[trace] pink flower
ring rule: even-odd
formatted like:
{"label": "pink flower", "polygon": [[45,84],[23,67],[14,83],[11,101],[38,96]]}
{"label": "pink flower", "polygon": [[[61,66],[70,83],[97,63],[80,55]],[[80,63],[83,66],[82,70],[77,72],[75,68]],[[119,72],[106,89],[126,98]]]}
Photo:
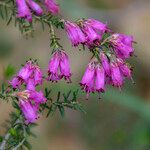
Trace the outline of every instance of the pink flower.
{"label": "pink flower", "polygon": [[32,0],[26,0],[30,8],[38,15],[42,15],[43,14],[43,10],[42,9],[37,3]]}
{"label": "pink flower", "polygon": [[123,83],[123,79],[119,68],[117,64],[118,63],[113,63],[115,62],[111,63],[111,78],[113,86],[120,87],[121,87]]}
{"label": "pink flower", "polygon": [[47,8],[48,12],[49,11],[54,15],[55,15],[59,12],[59,8],[58,4],[56,4],[55,0],[45,0],[45,4]]}
{"label": "pink flower", "polygon": [[29,62],[28,61],[24,67],[22,67],[17,76],[21,78],[22,80],[27,81],[28,79],[31,75],[33,71],[32,65],[30,61]]}
{"label": "pink flower", "polygon": [[130,67],[128,65],[124,64],[120,66],[121,73],[125,76],[123,77],[132,78],[132,71]]}
{"label": "pink flower", "polygon": [[29,90],[35,91],[36,87],[35,80],[33,78],[29,78],[27,82],[26,83],[26,89]]}
{"label": "pink flower", "polygon": [[35,91],[31,91],[27,90],[27,91],[29,94],[29,99],[34,101],[35,103],[40,104],[47,102],[46,101],[46,99],[42,91],[39,92]]}
{"label": "pink flower", "polygon": [[39,66],[35,65],[34,68],[34,77],[35,85],[42,84],[42,80],[43,80],[42,76],[42,72]]}
{"label": "pink flower", "polygon": [[84,74],[80,83],[80,84],[87,94],[87,98],[91,92],[94,92],[94,86],[95,72],[95,65],[92,61],[91,64],[90,62]]}
{"label": "pink flower", "polygon": [[104,92],[105,90],[105,72],[102,66],[101,67],[99,63],[96,67],[96,77],[95,86],[95,90],[99,92]]}
{"label": "pink flower", "polygon": [[27,5],[25,0],[16,0],[17,10],[17,17],[20,18],[24,18],[30,22],[32,21],[32,18],[30,10]]}
{"label": "pink flower", "polygon": [[21,78],[20,80],[20,78],[15,76],[9,83],[11,84],[14,89],[18,89],[17,88],[19,89],[23,82]]}
{"label": "pink flower", "polygon": [[74,23],[67,21],[65,23],[65,28],[69,38],[71,41],[73,46],[78,46],[80,44],[84,44],[86,41],[85,35],[84,34],[81,30],[79,26]]}
{"label": "pink flower", "polygon": [[27,123],[31,123],[35,122],[39,115],[38,114],[40,104],[45,103],[46,101],[46,99],[42,91],[39,92],[30,90],[24,90],[26,91],[17,92],[16,95],[18,97],[19,101],[19,105],[23,113]]}
{"label": "pink flower", "polygon": [[60,75],[62,79],[64,77],[66,81],[67,79],[70,83],[71,79],[70,81],[71,73],[69,59],[66,53],[62,51],[61,55],[60,66]]}
{"label": "pink flower", "polygon": [[121,34],[115,33],[117,34],[113,34],[110,40],[111,43],[114,48],[115,51],[118,57],[123,58],[128,58],[132,55],[134,51],[133,44],[133,38],[132,36],[128,36]]}
{"label": "pink flower", "polygon": [[110,68],[110,64],[108,59],[106,55],[102,52],[100,52],[100,56],[101,62],[107,76],[110,76],[111,74]]}
{"label": "pink flower", "polygon": [[93,19],[88,19],[84,22],[89,25],[94,29],[99,31],[101,35],[102,34],[107,30],[107,25],[97,20]]}
{"label": "pink flower", "polygon": [[132,77],[132,72],[131,67],[130,67],[121,59],[117,59],[117,62],[121,72],[123,75],[123,76],[131,79]]}
{"label": "pink flower", "polygon": [[20,99],[19,104],[20,107],[23,113],[27,123],[33,123],[37,120],[39,116],[37,112],[37,106],[33,106],[30,102],[30,101]]}
{"label": "pink flower", "polygon": [[84,25],[82,29],[83,29],[83,33],[84,32],[86,36],[86,40],[87,44],[92,44],[98,42],[102,39],[102,36],[95,31],[92,27],[85,23],[84,24]]}
{"label": "pink flower", "polygon": [[48,75],[48,77],[49,75],[48,80],[52,81],[56,81],[60,80],[58,69],[59,69],[60,58],[60,54],[59,51],[56,51],[53,55],[49,62]]}
{"label": "pink flower", "polygon": [[61,50],[60,52],[59,50],[55,52],[50,60],[49,64],[48,73],[48,80],[53,81],[57,81],[64,77],[65,79],[70,81],[71,74],[70,67],[69,59],[67,55],[64,51]]}
{"label": "pink flower", "polygon": [[23,80],[23,83],[24,81],[27,85],[27,88],[31,90],[33,90],[33,87],[35,90],[35,86],[39,84],[42,84],[42,78],[43,80],[42,76],[42,72],[40,68],[40,67],[35,64],[32,63],[34,62],[28,61],[25,66],[21,68],[17,76],[19,78]]}

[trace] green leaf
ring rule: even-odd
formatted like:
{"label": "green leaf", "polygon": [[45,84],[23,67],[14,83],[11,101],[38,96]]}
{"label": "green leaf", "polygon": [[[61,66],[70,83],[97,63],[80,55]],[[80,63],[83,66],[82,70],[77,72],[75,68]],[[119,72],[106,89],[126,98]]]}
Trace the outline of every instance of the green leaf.
{"label": "green leaf", "polygon": [[12,127],[9,131],[9,132],[11,135],[16,137],[17,135],[17,133],[15,129],[13,128]]}
{"label": "green leaf", "polygon": [[11,77],[15,74],[15,70],[14,66],[13,66],[10,64],[9,64],[4,71],[4,74],[5,78],[10,78]]}
{"label": "green leaf", "polygon": [[57,97],[57,103],[60,99],[60,96],[61,92],[59,90]]}
{"label": "green leaf", "polygon": [[5,90],[5,86],[3,82],[2,84],[2,88],[1,86],[2,90],[2,94],[4,94]]}
{"label": "green leaf", "polygon": [[0,137],[0,142],[4,141],[3,140],[3,137],[1,135]]}
{"label": "green leaf", "polygon": [[8,20],[6,25],[8,26],[12,20],[12,15],[11,15]]}
{"label": "green leaf", "polygon": [[60,110],[61,117],[64,117],[65,115],[65,111],[63,106],[58,106],[59,112]]}
{"label": "green leaf", "polygon": [[64,98],[64,102],[68,103],[69,100],[68,99],[71,93],[71,89],[67,94],[67,96],[64,92],[63,96]]}
{"label": "green leaf", "polygon": [[77,101],[77,97],[78,93],[79,90],[73,92],[73,97],[72,101]]}
{"label": "green leaf", "polygon": [[46,116],[47,118],[51,113],[51,116],[53,116],[57,108],[57,105],[52,104],[49,108],[49,110]]}
{"label": "green leaf", "polygon": [[32,148],[31,144],[27,141],[24,141],[24,146],[29,150],[33,149]]}
{"label": "green leaf", "polygon": [[17,102],[13,101],[12,103],[13,107],[20,110],[20,108]]}

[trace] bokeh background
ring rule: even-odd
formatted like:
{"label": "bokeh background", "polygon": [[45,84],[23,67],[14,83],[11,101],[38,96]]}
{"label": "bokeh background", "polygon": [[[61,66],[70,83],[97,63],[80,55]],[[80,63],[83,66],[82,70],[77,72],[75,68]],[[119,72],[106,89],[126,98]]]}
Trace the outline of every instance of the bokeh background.
{"label": "bokeh background", "polygon": [[[132,57],[130,61],[134,68],[133,77],[136,84],[132,84],[132,81],[127,81],[121,92],[112,88],[108,88],[106,93],[102,96],[102,100],[98,100],[98,95],[92,95],[87,102],[85,99],[84,94],[79,97],[79,101],[83,104],[87,113],[85,114],[70,110],[66,110],[66,116],[62,119],[57,112],[54,116],[47,119],[42,116],[38,122],[39,126],[34,129],[34,131],[37,135],[36,139],[30,138],[31,142],[33,145],[33,150],[150,150],[150,67],[150,52],[149,48],[150,40],[150,0],[60,0],[61,12],[65,19],[74,20],[83,17],[93,17],[107,23],[114,31],[128,34],[134,36],[137,43],[135,46],[135,53],[136,57]],[[25,39],[20,33],[16,27],[12,24],[6,27],[6,22],[0,20],[0,82],[6,81],[10,79],[11,74],[16,72],[26,59],[33,58],[37,58],[43,70],[46,70],[50,56],[48,28],[43,32],[40,25],[37,25],[34,38]],[[62,41],[61,42],[69,54],[71,61],[73,76],[73,84],[69,85],[76,88],[81,77],[90,58],[90,54],[86,51],[79,51],[71,47],[71,45],[63,31],[59,30],[57,34],[61,37]],[[0,102],[0,134],[4,134],[5,130],[3,126],[4,120],[9,119],[9,114],[12,109],[10,105],[4,102]],[[66,91],[70,88],[63,80],[54,87],[50,82],[47,86],[48,86],[57,90]]]}

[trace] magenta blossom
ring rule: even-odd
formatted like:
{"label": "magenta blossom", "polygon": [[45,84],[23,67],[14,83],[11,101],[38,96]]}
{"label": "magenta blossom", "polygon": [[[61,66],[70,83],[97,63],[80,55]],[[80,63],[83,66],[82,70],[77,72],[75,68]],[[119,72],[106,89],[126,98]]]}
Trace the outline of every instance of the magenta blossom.
{"label": "magenta blossom", "polygon": [[89,25],[94,29],[100,32],[100,34],[103,34],[107,29],[107,25],[97,20],[93,19],[88,19],[84,22]]}
{"label": "magenta blossom", "polygon": [[[30,83],[28,84],[32,84],[34,82],[34,84],[35,86],[39,84],[42,84],[42,72],[39,66],[38,66],[34,64],[30,61],[28,61],[24,67],[20,70],[17,76],[21,78],[27,85],[29,81]],[[32,79],[32,83],[31,82]]]}
{"label": "magenta blossom", "polygon": [[103,67],[107,76],[110,76],[111,74],[110,67],[110,63],[106,55],[102,52],[100,52],[100,59]]}
{"label": "magenta blossom", "polygon": [[61,53],[60,68],[60,75],[62,79],[64,76],[65,80],[66,80],[70,82],[71,80],[70,79],[71,75],[70,64],[68,56],[65,52],[62,51]]}
{"label": "magenta blossom", "polygon": [[14,89],[19,89],[23,82],[24,81],[20,78],[15,76],[9,83],[11,84]]}
{"label": "magenta blossom", "polygon": [[71,74],[70,67],[69,59],[66,53],[62,50],[61,51],[59,50],[55,52],[50,60],[49,64],[48,73],[48,80],[53,81],[57,81],[64,77],[66,80],[70,81]]}
{"label": "magenta blossom", "polygon": [[132,77],[132,71],[131,67],[130,67],[121,59],[117,59],[117,62],[121,72],[123,76],[131,79]]}
{"label": "magenta blossom", "polygon": [[33,67],[34,73],[33,77],[35,82],[35,85],[42,84],[42,80],[43,80],[42,76],[42,72],[39,66],[35,65]]}
{"label": "magenta blossom", "polygon": [[18,96],[19,101],[19,105],[23,113],[27,123],[31,123],[35,122],[38,117],[38,113],[40,104],[45,103],[46,101],[46,99],[42,91],[39,92],[30,90],[24,90],[26,91],[18,92],[16,94],[17,98]]}
{"label": "magenta blossom", "polygon": [[89,63],[87,68],[84,74],[80,83],[80,85],[81,85],[83,90],[87,93],[87,99],[89,95],[91,92],[94,92],[94,86],[95,72],[95,66],[94,62],[90,62],[92,63]]}
{"label": "magenta blossom", "polygon": [[22,84],[26,84],[26,88],[29,90],[35,90],[35,87],[40,84],[42,84],[43,77],[42,76],[42,72],[39,66],[38,66],[31,61],[28,61],[20,70],[17,75],[10,83],[14,88],[19,88]]}
{"label": "magenta blossom", "polygon": [[31,9],[38,15],[42,15],[43,14],[43,10],[42,9],[37,3],[32,0],[26,0],[26,1]]}
{"label": "magenta blossom", "polygon": [[123,58],[128,58],[132,55],[134,51],[133,44],[134,40],[133,42],[133,38],[132,36],[128,36],[121,34],[116,33],[115,35],[114,33],[110,39],[110,41],[112,45],[113,46],[116,53],[118,57]]}
{"label": "magenta blossom", "polygon": [[32,18],[30,10],[27,5],[25,0],[16,0],[17,10],[17,17],[20,18],[24,18],[30,22],[32,21]]}
{"label": "magenta blossom", "polygon": [[34,101],[35,103],[40,104],[47,102],[46,101],[46,99],[42,91],[39,92],[35,91],[31,91],[27,90],[27,91],[29,94],[29,99]]}
{"label": "magenta blossom", "polygon": [[105,90],[105,72],[103,68],[99,63],[96,67],[96,77],[95,86],[95,90],[99,92],[104,92]]}
{"label": "magenta blossom", "polygon": [[33,72],[32,64],[29,60],[29,62],[27,62],[25,66],[21,68],[17,76],[21,78],[22,80],[27,81],[29,77],[30,77]]}
{"label": "magenta blossom", "polygon": [[56,81],[60,80],[58,69],[59,69],[60,58],[60,54],[59,51],[56,51],[53,55],[49,62],[48,73],[48,80],[52,81]]}
{"label": "magenta blossom", "polygon": [[124,76],[125,77],[126,77],[131,79],[132,77],[132,71],[130,67],[126,64],[122,64],[119,68],[120,68],[121,72]]}
{"label": "magenta blossom", "polygon": [[33,123],[37,120],[39,116],[37,112],[37,108],[36,104],[35,106],[30,103],[30,101],[20,99],[22,100],[19,101],[19,105],[23,113],[27,123]]}
{"label": "magenta blossom", "polygon": [[83,29],[82,27],[84,34],[85,32],[86,38],[86,43],[88,44],[92,44],[98,42],[102,39],[102,36],[95,31],[97,30],[95,30],[89,25],[85,23],[84,22]]}
{"label": "magenta blossom", "polygon": [[112,62],[111,65],[111,77],[112,85],[120,88],[123,84],[123,80],[119,67],[117,63]]}
{"label": "magenta blossom", "polygon": [[26,83],[26,89],[29,90],[35,91],[36,90],[36,86],[35,81],[33,78],[29,78],[27,82]]}
{"label": "magenta blossom", "polygon": [[45,0],[45,2],[44,2],[46,6],[48,11],[49,11],[54,15],[55,15],[59,12],[59,8],[58,4],[56,4],[55,0]]}
{"label": "magenta blossom", "polygon": [[78,46],[79,44],[83,44],[87,41],[86,40],[84,33],[83,33],[78,25],[74,23],[67,21],[65,23],[65,28],[69,38],[70,39],[73,46]]}
{"label": "magenta blossom", "polygon": [[39,92],[31,90],[24,90],[26,91],[18,92],[17,94],[18,98],[23,99],[25,99],[31,102],[34,102],[34,104],[41,104],[46,102],[46,99],[42,91]]}

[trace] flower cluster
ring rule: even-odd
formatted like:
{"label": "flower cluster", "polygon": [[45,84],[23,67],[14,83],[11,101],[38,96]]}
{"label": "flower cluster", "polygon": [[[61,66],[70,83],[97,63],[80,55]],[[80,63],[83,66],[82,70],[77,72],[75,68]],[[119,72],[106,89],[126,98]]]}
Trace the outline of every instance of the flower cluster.
{"label": "flower cluster", "polygon": [[69,59],[67,55],[64,50],[58,50],[53,53],[52,57],[49,62],[48,73],[48,80],[52,81],[56,81],[56,82],[63,78],[69,82],[71,82],[70,76],[71,78],[71,73]]}
{"label": "flower cluster", "polygon": [[[86,45],[90,50],[92,53],[93,51],[93,57],[88,66],[80,83],[80,86],[81,84],[83,90],[87,93],[87,98],[91,92],[95,92],[96,91],[100,93],[105,91],[105,86],[107,83],[120,88],[122,87],[124,78],[126,77],[131,79],[131,68],[125,61],[125,59],[129,58],[133,53],[134,52],[133,43],[134,41],[132,36],[127,36],[123,34],[115,33],[112,34],[112,32],[107,26],[107,25],[101,22],[94,19],[83,19],[74,23],[67,21],[65,23],[65,28],[68,36],[73,46],[77,46],[80,44]],[[110,35],[106,38],[104,38],[104,36],[108,36],[106,35]]]}
{"label": "flower cluster", "polygon": [[[42,72],[38,65],[33,61],[27,61],[27,62],[20,70],[17,74],[10,82],[10,83],[14,90],[15,89],[17,90],[16,94],[19,100],[19,104],[21,109],[23,113],[27,123],[30,123],[35,122],[39,115],[38,114],[40,104],[47,102],[42,91],[36,91],[36,86],[41,85],[43,81],[43,77]],[[70,65],[68,56],[65,52],[64,50],[57,49],[52,55],[52,58],[50,59],[48,68],[47,73],[48,71],[48,77],[45,79],[52,81],[58,81],[62,79],[63,78],[69,82],[71,82],[70,76],[71,77]],[[22,89],[25,85],[25,90],[22,90]]]}
{"label": "flower cluster", "polygon": [[[14,89],[18,89],[20,91],[16,94],[19,100],[19,104],[22,111],[26,119],[26,122],[29,123],[35,122],[35,121],[38,117],[38,113],[40,104],[45,103],[46,101],[46,97],[45,99],[44,95],[42,91],[36,91],[36,86],[42,84],[42,72],[38,65],[36,64],[32,61],[28,61],[20,70],[16,76],[14,77],[10,83]],[[21,90],[22,86],[24,86],[25,84],[26,89],[22,91]]]}
{"label": "flower cluster", "polygon": [[79,44],[83,44],[87,46],[97,45],[97,43],[99,43],[102,38],[103,34],[108,30],[107,27],[107,25],[101,22],[94,19],[89,19],[85,20],[80,20],[76,23],[71,22],[67,21],[65,23],[65,28],[69,38],[70,39],[73,46],[78,46]]}
{"label": "flower cluster", "polygon": [[134,41],[132,36],[127,36],[122,34],[116,33],[117,34],[113,34],[110,39],[110,43],[112,46],[117,56],[117,57],[125,59],[126,58],[130,58],[128,57],[132,56],[133,52],[134,52],[133,43]]}
{"label": "flower cluster", "polygon": [[[80,83],[81,87],[87,94],[87,99],[91,92],[96,92],[100,93],[105,91],[107,85],[112,85],[121,88],[124,82],[124,79],[127,78],[132,79],[132,70],[129,64],[126,63],[126,59],[133,55],[134,50],[133,45],[134,41],[132,36],[128,36],[123,34],[115,33],[108,28],[107,24],[106,24],[94,19],[82,19],[72,22],[61,19],[61,23],[63,22],[67,34],[71,42],[73,47],[79,46],[80,44],[88,48],[93,55]],[[34,122],[38,116],[39,105],[47,100],[46,99],[41,91],[39,92],[36,91],[36,86],[42,84],[42,73],[39,67],[32,61],[28,61],[25,66],[21,69],[11,82],[12,87],[16,89],[21,89],[22,85],[25,85],[26,87],[25,91],[18,92],[19,102],[21,108],[25,117],[28,122]],[[51,45],[55,45],[55,49],[53,46],[53,52],[49,64],[47,71],[47,75],[46,79],[49,81],[56,82],[64,78],[67,82],[71,82],[71,73],[70,64],[68,56],[64,50],[62,50],[62,46],[59,44],[58,39],[54,32],[53,25],[51,22],[50,28],[50,32],[52,44]],[[36,15],[43,15],[43,10],[38,3],[32,0],[16,0],[18,15],[19,18],[24,18],[29,21],[32,21],[32,16],[31,11],[35,12]],[[54,15],[58,13],[59,8],[55,1],[56,0],[44,0],[44,3],[48,11],[50,11]]]}
{"label": "flower cluster", "polygon": [[[41,6],[36,2],[33,0],[16,0],[17,10],[17,17],[19,18],[23,18],[30,22],[32,21],[32,12],[33,12],[37,15],[41,16],[43,14],[43,10]],[[55,0],[46,0],[44,1],[44,5],[45,5],[47,10],[54,15],[57,14],[59,10],[59,6],[56,4]]]}

